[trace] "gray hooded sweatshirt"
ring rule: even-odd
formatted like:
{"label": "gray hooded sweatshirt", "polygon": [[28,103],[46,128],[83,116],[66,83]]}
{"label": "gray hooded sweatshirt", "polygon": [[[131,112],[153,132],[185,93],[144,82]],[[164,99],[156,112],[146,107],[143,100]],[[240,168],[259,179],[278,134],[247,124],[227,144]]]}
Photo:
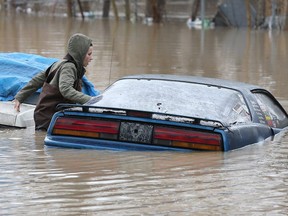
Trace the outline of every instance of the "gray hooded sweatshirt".
{"label": "gray hooded sweatshirt", "polygon": [[[83,66],[83,61],[87,53],[89,48],[92,44],[92,40],[86,36],[82,34],[77,33],[77,34],[72,35],[68,42],[67,51],[67,56],[72,57],[74,61],[72,62],[67,62],[63,64],[59,72],[54,77],[50,82],[50,85],[54,86],[59,89],[60,92],[65,99],[75,103],[83,104],[87,102],[91,99],[91,96],[85,94],[73,88],[75,81],[82,78],[85,72],[85,68]],[[46,79],[45,71],[42,71],[35,76],[19,91],[15,97],[21,103],[40,88],[42,87]],[[67,60],[64,59],[55,63],[50,70],[52,71],[59,66],[62,62]]]}

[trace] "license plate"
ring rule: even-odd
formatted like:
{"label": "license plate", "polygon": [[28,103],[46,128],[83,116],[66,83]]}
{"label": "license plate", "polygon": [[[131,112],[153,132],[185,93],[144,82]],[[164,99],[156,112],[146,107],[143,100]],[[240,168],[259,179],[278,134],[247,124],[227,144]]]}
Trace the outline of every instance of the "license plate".
{"label": "license plate", "polygon": [[120,130],[120,134],[119,138],[121,141],[125,141],[143,143],[150,143],[152,135],[153,127],[152,125],[138,123],[126,122],[121,122]]}

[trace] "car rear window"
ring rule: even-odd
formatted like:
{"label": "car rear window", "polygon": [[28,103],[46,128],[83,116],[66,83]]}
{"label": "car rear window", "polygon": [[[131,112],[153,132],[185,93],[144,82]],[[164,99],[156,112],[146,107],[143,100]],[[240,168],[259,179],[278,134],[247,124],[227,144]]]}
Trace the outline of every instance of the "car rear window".
{"label": "car rear window", "polygon": [[251,121],[250,113],[241,93],[237,91],[225,88],[221,88],[213,86],[174,81],[156,80],[146,80],[126,79],[118,81],[108,88],[103,94],[103,99],[97,103],[98,106],[122,108],[127,109],[131,109],[177,115],[192,117],[203,118],[213,120],[218,120],[230,124]]}

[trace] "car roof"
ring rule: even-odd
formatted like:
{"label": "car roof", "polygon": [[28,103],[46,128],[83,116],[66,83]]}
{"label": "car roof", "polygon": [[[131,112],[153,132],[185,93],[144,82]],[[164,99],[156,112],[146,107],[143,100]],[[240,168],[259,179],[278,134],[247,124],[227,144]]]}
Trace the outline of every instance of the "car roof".
{"label": "car roof", "polygon": [[161,74],[142,74],[138,75],[134,75],[126,76],[120,79],[136,79],[155,80],[159,80],[174,81],[181,82],[196,83],[216,86],[229,88],[234,89],[241,91],[245,89],[250,91],[254,89],[265,89],[256,85],[255,85],[242,82],[228,80],[224,79],[220,79],[207,77],[194,76],[184,75]]}

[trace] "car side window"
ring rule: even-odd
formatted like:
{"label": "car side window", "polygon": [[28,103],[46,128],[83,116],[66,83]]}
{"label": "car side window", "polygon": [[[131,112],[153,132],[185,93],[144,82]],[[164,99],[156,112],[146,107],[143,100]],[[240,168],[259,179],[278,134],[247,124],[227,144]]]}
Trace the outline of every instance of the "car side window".
{"label": "car side window", "polygon": [[251,116],[248,108],[245,102],[243,97],[240,93],[236,92],[234,92],[223,105],[224,108],[222,113],[223,113],[224,116],[226,116],[227,122],[230,124],[240,123],[247,122],[251,122]]}
{"label": "car side window", "polygon": [[267,94],[263,92],[256,92],[258,93],[254,93],[254,94],[262,112],[263,112],[264,116],[265,116],[266,124],[272,127],[278,128],[282,128],[286,126],[287,126],[287,117],[286,115],[275,101],[273,98],[272,98]]}

